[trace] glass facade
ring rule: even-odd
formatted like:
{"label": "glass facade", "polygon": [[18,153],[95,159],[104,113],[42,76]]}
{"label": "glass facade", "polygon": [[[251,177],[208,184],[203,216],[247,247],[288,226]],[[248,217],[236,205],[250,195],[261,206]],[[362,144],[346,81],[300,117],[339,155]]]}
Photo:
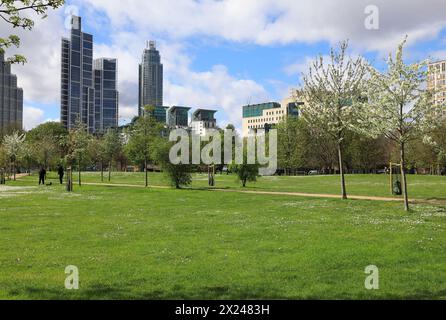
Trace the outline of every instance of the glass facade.
{"label": "glass facade", "polygon": [[117,64],[115,59],[98,59],[99,62],[93,61],[93,35],[82,32],[82,22],[80,17],[73,16],[71,23],[71,39],[62,39],[61,95],[61,122],[65,127],[69,129],[73,128],[76,122],[80,121],[85,124],[91,133],[100,132],[109,127],[117,127],[118,117],[117,69]]}
{"label": "glass facade", "polygon": [[144,110],[144,107],[148,105],[150,106],[157,107],[159,115],[162,113],[163,99],[163,65],[161,62],[160,52],[156,49],[156,45],[154,41],[150,41],[147,49],[145,49],[142,57],[142,61],[139,67],[139,115],[141,116]]}
{"label": "glass facade", "polygon": [[298,103],[292,102],[294,103],[288,103],[287,106],[287,112],[288,116],[295,117],[299,117],[299,107],[303,105],[303,103]]}
{"label": "glass facade", "polygon": [[193,114],[192,121],[206,121],[211,122],[216,121],[215,116],[216,110],[212,110],[198,109]]}
{"label": "glass facade", "polygon": [[117,90],[117,59],[108,59],[102,58],[94,61],[94,70],[95,76],[94,83],[95,87],[94,110],[94,125],[97,132],[104,132],[110,128],[116,128],[118,125],[118,102],[119,94]]}
{"label": "glass facade", "polygon": [[190,108],[186,107],[174,106],[168,110],[168,123],[170,127],[174,128],[181,127],[185,128],[188,127],[188,116]]}
{"label": "glass facade", "polygon": [[17,76],[11,73],[11,64],[4,61],[4,54],[0,52],[0,134],[3,134],[10,130],[17,129],[22,129],[23,125],[23,90],[17,87]]}
{"label": "glass facade", "polygon": [[268,102],[270,103],[266,103],[254,105],[243,106],[243,118],[261,117],[263,115],[263,111],[269,109],[281,108],[281,104],[273,102]]}

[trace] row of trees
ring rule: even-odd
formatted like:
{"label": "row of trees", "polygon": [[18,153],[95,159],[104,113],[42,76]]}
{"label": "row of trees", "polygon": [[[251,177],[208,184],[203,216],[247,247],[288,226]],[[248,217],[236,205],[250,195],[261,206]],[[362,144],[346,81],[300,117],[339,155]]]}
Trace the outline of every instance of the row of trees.
{"label": "row of trees", "polygon": [[[278,125],[278,166],[285,175],[303,174],[313,169],[325,174],[332,174],[338,172],[338,152],[336,142],[326,131],[310,125],[302,118],[290,118],[286,121]],[[381,135],[375,138],[360,134],[351,130],[347,130],[343,142],[342,152],[345,171],[349,173],[364,173],[364,174],[381,172],[384,168],[389,167],[389,162],[400,163],[400,156],[398,147],[393,141],[389,141],[385,136]],[[406,168],[413,172],[439,175],[446,173],[446,121],[444,121],[432,130],[428,139],[421,132],[408,143],[406,155]]]}
{"label": "row of trees", "polygon": [[345,153],[348,145],[352,145],[352,137],[358,134],[367,139],[385,139],[394,143],[398,149],[401,168],[402,186],[406,211],[409,208],[406,173],[408,144],[424,136],[437,150],[437,154],[441,154],[439,142],[432,139],[434,130],[442,130],[438,124],[445,106],[434,103],[434,92],[425,88],[428,78],[428,61],[406,65],[403,59],[403,50],[406,38],[399,46],[395,56],[390,55],[387,61],[387,71],[378,71],[362,57],[353,58],[347,55],[348,42],[342,42],[338,49],[332,49],[328,63],[321,55],[310,67],[308,73],[303,75],[303,87],[297,94],[305,103],[301,110],[303,118],[313,131],[330,139],[337,151],[342,197],[347,199],[347,192],[344,173],[345,163]]}
{"label": "row of trees", "polygon": [[26,133],[17,131],[11,134],[4,136],[0,149],[0,168],[9,171],[14,180],[18,168],[29,172],[33,168],[37,168],[42,167],[46,169],[55,169],[58,165],[67,166],[75,166],[82,168],[99,165],[102,172],[105,166],[109,168],[109,179],[112,178],[110,174],[113,162],[120,160],[122,149],[122,143],[121,136],[117,130],[109,130],[102,136],[97,136],[89,135],[85,127],[79,123],[74,129],[69,132],[59,123],[52,122],[47,122]]}

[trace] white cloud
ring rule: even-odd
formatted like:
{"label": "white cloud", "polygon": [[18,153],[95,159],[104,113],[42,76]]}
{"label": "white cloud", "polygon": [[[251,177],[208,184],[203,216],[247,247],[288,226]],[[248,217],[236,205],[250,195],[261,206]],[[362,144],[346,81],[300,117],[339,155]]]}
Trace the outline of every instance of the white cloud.
{"label": "white cloud", "polygon": [[358,47],[369,50],[386,50],[393,49],[406,33],[411,35],[410,41],[414,42],[436,37],[442,28],[446,26],[444,11],[446,7],[444,0],[426,0],[421,3],[417,1],[397,0],[376,0],[372,3],[379,8],[380,16],[379,30],[366,30],[364,23],[367,16],[363,10],[370,4],[370,0],[346,0],[342,1],[324,0],[301,1],[289,0],[236,0],[214,1],[175,0],[153,1],[127,0],[125,7],[120,0],[86,0],[87,5],[107,13],[114,27],[119,30],[128,26],[140,31],[148,30],[152,32],[166,34],[175,39],[182,39],[195,35],[215,36],[234,41],[247,41],[263,45],[284,44],[299,42],[313,43],[320,41],[328,41],[332,43],[348,38]]}
{"label": "white cloud", "polygon": [[26,130],[30,130],[34,128],[44,121],[44,111],[38,108],[30,107],[25,106],[23,112],[24,124],[24,129]]}
{"label": "white cloud", "polygon": [[436,60],[445,60],[446,58],[446,50],[439,50],[441,51],[436,51],[431,54],[432,58]]}
{"label": "white cloud", "polygon": [[[253,80],[237,78],[229,73],[228,69],[222,65],[215,65],[209,71],[199,72],[192,70],[191,61],[183,44],[178,42],[161,40],[157,43],[164,66],[164,105],[168,106],[175,105],[183,105],[198,108],[214,108],[220,111],[223,120],[239,125],[241,121],[241,111],[240,107],[250,101],[261,101],[268,98],[268,94],[264,88]],[[117,57],[119,69],[120,115],[120,121],[127,121],[137,114],[138,92],[138,64],[144,48],[144,42],[140,39],[147,39],[144,34],[130,33],[118,33],[112,36],[112,44],[95,46],[95,56]]]}
{"label": "white cloud", "polygon": [[[309,44],[325,41],[332,43],[348,38],[354,50],[358,52],[377,50],[386,54],[394,49],[405,34],[409,34],[409,44],[438,37],[440,30],[446,26],[445,0],[426,0],[422,3],[404,0],[373,0],[380,10],[380,30],[368,31],[364,26],[364,8],[370,4],[370,0],[345,0],[341,1],[325,0],[300,1],[290,0],[228,0],[224,1],[168,0],[151,1],[127,0],[124,4],[117,0],[74,0],[69,3],[78,5],[82,14],[95,29],[108,28],[111,43],[103,44],[95,43],[95,56],[118,57],[119,63],[120,116],[121,120],[132,118],[137,112],[137,67],[146,39],[163,39],[158,43],[165,68],[165,104],[182,104],[197,107],[217,107],[225,115],[222,120],[238,124],[240,120],[240,105],[269,99],[269,92],[254,80],[232,74],[225,66],[215,65],[204,71],[195,71],[192,66],[192,57],[187,54],[187,40],[191,37],[201,37],[272,46],[280,44],[305,43]],[[28,59],[28,65],[14,67],[27,101],[59,105],[60,71],[60,38],[69,34],[64,27],[64,8],[49,13],[48,19],[37,20],[33,31],[13,30],[0,22],[1,34],[18,33],[22,39],[22,48],[7,53],[24,53]],[[289,75],[295,75],[307,69],[309,61],[315,57],[303,57],[283,70]],[[279,90],[284,91],[286,86],[278,83]],[[436,56],[443,57],[445,53],[437,52]],[[32,123],[32,119],[25,119],[25,123]],[[54,110],[53,116],[60,110]]]}
{"label": "white cloud", "polygon": [[35,26],[33,30],[29,31],[21,29],[14,29],[2,22],[1,25],[1,34],[16,34],[20,36],[21,40],[21,44],[20,48],[13,48],[7,51],[7,55],[22,54],[27,58],[27,62],[24,66],[20,65],[13,66],[13,72],[18,76],[18,85],[24,89],[24,98],[27,100],[36,101],[42,103],[55,103],[59,102],[60,92],[60,58],[61,37],[64,35],[63,22],[60,16],[53,11],[46,19],[35,19]]}

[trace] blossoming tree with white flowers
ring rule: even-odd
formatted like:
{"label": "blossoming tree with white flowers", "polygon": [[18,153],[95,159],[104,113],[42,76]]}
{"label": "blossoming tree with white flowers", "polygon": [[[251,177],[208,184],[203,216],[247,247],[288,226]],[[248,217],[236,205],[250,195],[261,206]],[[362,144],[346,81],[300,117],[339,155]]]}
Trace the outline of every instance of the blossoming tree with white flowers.
{"label": "blossoming tree with white flowers", "polygon": [[353,108],[357,105],[356,100],[360,99],[363,91],[364,80],[367,73],[368,65],[366,61],[361,57],[353,58],[347,56],[348,42],[344,40],[340,45],[338,49],[331,49],[330,59],[327,63],[322,55],[314,61],[309,70],[308,74],[302,76],[304,84],[303,89],[298,91],[299,98],[304,100],[305,104],[301,108],[301,115],[310,125],[326,132],[331,135],[337,145],[341,183],[342,198],[347,200],[347,193],[344,173],[343,150],[343,145],[346,130],[351,127],[354,121],[354,112]]}
{"label": "blossoming tree with white flowers", "polygon": [[366,93],[367,100],[363,105],[362,112],[357,118],[357,124],[353,127],[370,136],[375,136],[383,135],[397,144],[400,150],[401,171],[405,210],[409,212],[409,203],[406,173],[406,147],[409,142],[424,132],[427,132],[436,125],[439,118],[439,106],[433,103],[433,92],[425,89],[428,75],[428,61],[410,64],[406,64],[403,59],[403,49],[407,39],[399,45],[395,58],[390,54],[387,63],[388,67],[385,72],[381,72],[372,67],[369,67],[370,76],[368,80]]}

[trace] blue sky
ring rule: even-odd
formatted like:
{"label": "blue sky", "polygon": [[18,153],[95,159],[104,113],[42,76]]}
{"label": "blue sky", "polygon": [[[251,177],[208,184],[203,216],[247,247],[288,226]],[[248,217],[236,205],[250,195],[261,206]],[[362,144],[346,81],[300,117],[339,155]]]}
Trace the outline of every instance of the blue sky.
{"label": "blue sky", "polygon": [[[186,105],[195,108],[218,108],[218,119],[221,124],[232,123],[240,125],[242,105],[249,102],[280,101],[285,98],[289,89],[299,85],[299,75],[318,54],[328,55],[330,47],[343,39],[350,39],[351,55],[362,54],[381,69],[385,57],[396,49],[398,42],[407,34],[409,38],[406,56],[408,62],[432,57],[436,59],[446,58],[446,4],[439,0],[426,0],[422,6],[400,0],[375,0],[379,19],[379,30],[367,30],[363,24],[368,15],[364,11],[370,1],[356,0],[330,0],[296,1],[286,0],[202,1],[182,0],[119,1],[111,0],[69,0],[65,7],[50,13],[47,19],[37,22],[33,32],[18,31],[23,40],[22,47],[17,51],[30,57],[27,65],[13,67],[25,92],[25,124],[28,130],[41,122],[59,119],[60,53],[60,38],[70,32],[63,25],[71,12],[83,17],[83,31],[94,34],[95,56],[117,57],[119,61],[119,88],[121,96],[120,113],[122,122],[128,121],[137,111],[137,65],[147,40],[156,40],[165,66],[165,86],[164,99],[166,105]],[[11,31],[1,23],[2,34]]]}

